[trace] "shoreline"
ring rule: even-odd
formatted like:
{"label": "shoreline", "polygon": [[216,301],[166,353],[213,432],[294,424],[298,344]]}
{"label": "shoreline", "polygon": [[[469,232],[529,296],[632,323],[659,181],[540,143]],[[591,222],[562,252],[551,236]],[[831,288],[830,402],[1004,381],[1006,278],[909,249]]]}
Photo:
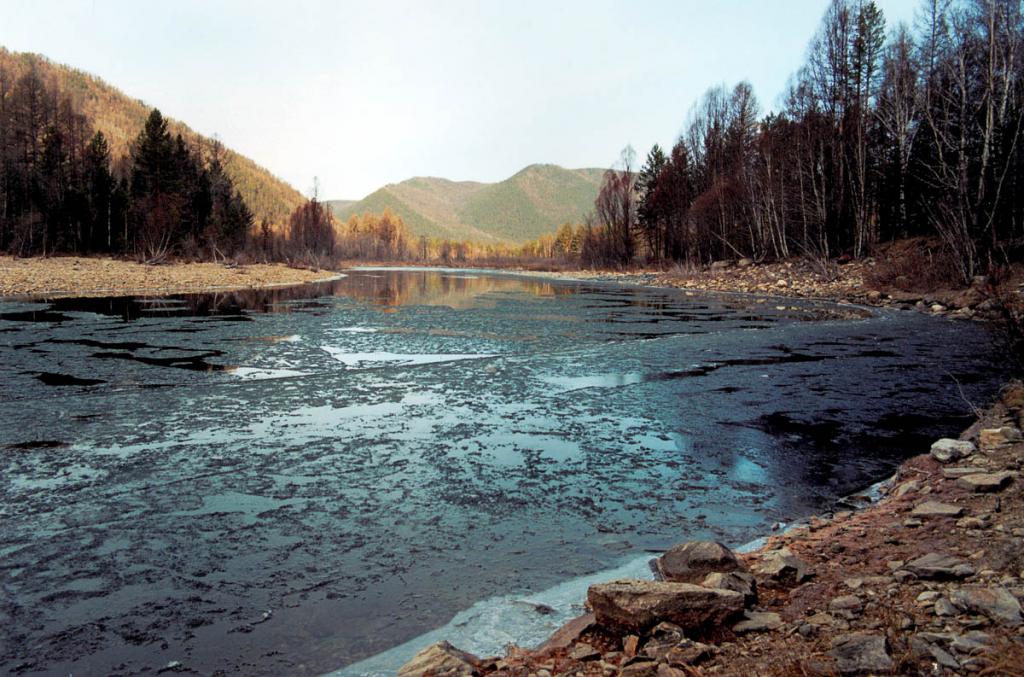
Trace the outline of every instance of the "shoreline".
{"label": "shoreline", "polygon": [[[695,674],[738,675],[968,674],[1015,675],[1024,662],[1024,481],[1024,444],[1019,426],[1024,422],[1024,386],[1016,381],[1004,387],[999,398],[957,440],[965,446],[935,443],[931,452],[905,459],[892,476],[837,502],[835,512],[809,516],[737,548],[735,555],[744,570],[752,572],[760,601],[724,623],[701,626],[676,645],[701,646],[699,652],[657,653],[658,636],[648,623],[626,630],[589,613],[567,623],[536,648],[509,647],[504,657],[478,658],[441,643],[426,648],[399,673],[401,677],[426,676],[439,658],[463,663],[481,675],[629,675],[633,677],[688,677]],[[838,507],[876,490],[879,498],[847,511]],[[941,450],[951,446],[962,449],[951,454]]]}
{"label": "shoreline", "polygon": [[147,296],[170,294],[188,294],[211,293],[293,286],[337,279],[345,275],[339,271],[315,271],[290,267],[283,264],[252,264],[230,267],[217,263],[176,263],[154,266],[119,259],[69,256],[17,259],[3,255],[0,259],[0,300],[7,301],[68,297]]}

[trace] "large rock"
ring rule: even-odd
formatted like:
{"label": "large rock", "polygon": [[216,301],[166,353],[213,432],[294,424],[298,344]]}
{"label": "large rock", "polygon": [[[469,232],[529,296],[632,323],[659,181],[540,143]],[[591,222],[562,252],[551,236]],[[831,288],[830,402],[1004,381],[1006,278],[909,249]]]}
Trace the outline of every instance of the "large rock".
{"label": "large rock", "polygon": [[795,583],[800,583],[809,578],[811,574],[808,565],[793,554],[786,546],[777,550],[769,552],[763,555],[759,563],[753,567],[754,573],[780,583],[790,584]]}
{"label": "large rock", "polygon": [[936,501],[926,501],[913,508],[911,515],[918,517],[948,517],[957,518],[963,515],[964,511],[963,507]]}
{"label": "large rock", "polygon": [[688,583],[624,579],[591,586],[588,591],[588,602],[599,624],[612,627],[643,630],[661,621],[668,621],[681,627],[684,631],[720,625],[727,619],[740,613],[744,607],[744,599],[741,593],[728,590],[706,588]]}
{"label": "large rock", "polygon": [[656,560],[656,569],[661,578],[667,581],[697,583],[713,572],[725,573],[738,570],[745,571],[746,567],[729,548],[720,543],[709,541],[691,541],[671,548]]}
{"label": "large rock", "polygon": [[976,493],[989,492],[997,492],[1007,487],[1013,481],[1014,473],[1006,471],[994,473],[980,473],[963,476],[956,480],[957,485]]}
{"label": "large rock", "polygon": [[976,449],[974,444],[968,441],[944,438],[933,443],[930,450],[931,456],[941,463],[947,463],[965,458],[975,453]]}
{"label": "large rock", "polygon": [[440,642],[430,646],[416,654],[410,661],[401,667],[397,673],[398,677],[467,677],[480,674],[477,668],[480,660],[472,655],[457,649],[447,642]]}
{"label": "large rock", "polygon": [[974,571],[972,567],[963,560],[956,557],[932,552],[905,564],[904,568],[922,579],[935,580],[948,580],[962,578],[972,575]]}
{"label": "large rock", "polygon": [[756,580],[752,574],[742,571],[734,571],[725,573],[716,572],[709,574],[699,584],[704,587],[731,590],[743,594],[746,606],[751,606],[757,603],[757,595]]}
{"label": "large rock", "polygon": [[949,596],[954,606],[965,612],[981,614],[998,623],[1012,627],[1016,627],[1022,624],[1021,607],[1017,599],[1003,587],[965,587],[952,591]]}
{"label": "large rock", "polygon": [[890,674],[894,666],[890,654],[887,640],[884,635],[864,632],[857,632],[837,636],[832,642],[832,648],[829,654],[836,662],[836,666],[840,674],[845,676],[852,675]]}
{"label": "large rock", "polygon": [[996,428],[982,429],[979,433],[979,445],[983,451],[989,451],[997,449],[1007,444],[1021,441],[1021,432],[1017,428],[1009,427]]}

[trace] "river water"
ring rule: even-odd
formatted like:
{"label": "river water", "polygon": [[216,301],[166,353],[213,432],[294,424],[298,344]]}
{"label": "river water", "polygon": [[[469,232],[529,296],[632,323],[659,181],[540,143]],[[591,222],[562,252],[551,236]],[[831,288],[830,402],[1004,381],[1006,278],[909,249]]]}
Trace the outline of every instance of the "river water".
{"label": "river water", "polygon": [[[748,296],[702,294],[595,283],[558,282],[475,271],[363,269],[330,283],[286,289],[190,296],[1,302],[0,313],[0,669],[25,674],[125,674],[177,664],[201,673],[318,674],[348,667],[348,674],[386,673],[438,629],[483,652],[510,640],[534,642],[578,609],[587,578],[614,568],[641,576],[646,554],[696,536],[740,545],[782,522],[829,509],[841,498],[887,475],[903,458],[925,451],[935,436],[957,432],[969,422],[969,402],[984,405],[1001,382],[992,340],[980,325],[910,313]],[[530,604],[539,600],[557,607],[546,615]]]}

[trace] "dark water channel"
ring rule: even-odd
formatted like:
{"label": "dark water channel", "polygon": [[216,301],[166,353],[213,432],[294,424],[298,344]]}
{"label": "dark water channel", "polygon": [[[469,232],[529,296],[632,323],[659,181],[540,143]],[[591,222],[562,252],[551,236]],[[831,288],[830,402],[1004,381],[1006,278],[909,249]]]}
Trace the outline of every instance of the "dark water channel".
{"label": "dark water channel", "polygon": [[979,325],[923,316],[756,297],[720,296],[462,272],[364,270],[336,282],[291,289],[154,299],[70,299],[0,302],[0,666],[5,672],[89,675],[155,672],[174,660],[197,673],[319,674],[372,656],[448,622],[455,613],[494,596],[530,594],[692,537],[714,537],[736,546],[764,532],[771,524],[831,508],[836,500],[885,476],[901,459],[926,450],[931,439],[967,425],[968,399],[983,405],[1000,384],[990,339]]}

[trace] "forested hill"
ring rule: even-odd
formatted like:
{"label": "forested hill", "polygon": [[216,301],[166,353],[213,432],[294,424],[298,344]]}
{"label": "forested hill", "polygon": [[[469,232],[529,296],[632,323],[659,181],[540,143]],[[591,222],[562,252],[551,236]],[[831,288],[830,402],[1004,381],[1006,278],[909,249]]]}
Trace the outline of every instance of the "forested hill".
{"label": "forested hill", "polygon": [[496,183],[460,182],[430,177],[417,177],[381,188],[357,202],[339,200],[329,202],[336,216],[343,220],[354,214],[369,212],[380,213],[387,207],[402,217],[413,233],[422,236],[489,243],[519,244],[553,232],[561,223],[581,221],[593,208],[604,170],[598,169],[565,169],[555,165],[537,164],[528,166],[508,179]]}
{"label": "forested hill", "polygon": [[[143,102],[132,98],[96,77],[65,65],[55,63],[38,54],[13,52],[0,47],[0,92],[11,85],[34,65],[43,80],[56,85],[60,91],[72,98],[78,110],[85,114],[94,128],[104,134],[109,144],[111,155],[115,162],[128,155],[129,146],[142,129],[151,109]],[[286,224],[290,215],[304,200],[303,195],[252,160],[226,148],[224,163],[226,171],[252,211],[257,225],[265,219],[278,226]],[[180,133],[190,144],[208,145],[211,141],[177,121],[168,119],[169,131],[175,135]]]}

